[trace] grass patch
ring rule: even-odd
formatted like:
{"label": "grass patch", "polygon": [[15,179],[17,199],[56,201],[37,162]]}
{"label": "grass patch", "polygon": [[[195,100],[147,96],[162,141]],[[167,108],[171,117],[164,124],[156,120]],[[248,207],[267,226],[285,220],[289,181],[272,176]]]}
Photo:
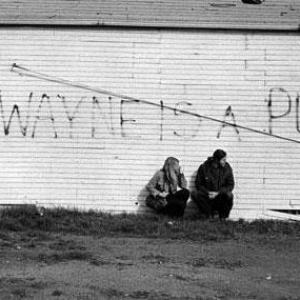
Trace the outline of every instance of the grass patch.
{"label": "grass patch", "polygon": [[[289,236],[295,238],[300,238],[300,222],[288,222],[269,220],[258,220],[251,222],[247,222],[243,220],[221,222],[218,220],[208,221],[210,220],[192,219],[177,220],[171,225],[168,224],[169,219],[167,217],[158,215],[142,215],[126,214],[114,215],[92,211],[85,212],[76,210],[58,209],[46,209],[42,216],[34,206],[21,206],[23,207],[7,208],[2,210],[0,220],[1,240],[8,242],[6,231],[15,232],[27,232],[26,238],[36,240],[47,240],[49,233],[68,233],[80,235],[95,235],[101,237],[108,236],[119,237],[117,236],[135,237],[158,238],[185,239],[207,241],[221,241],[233,239],[244,239],[253,235],[258,236],[266,236],[275,238]],[[70,245],[55,244],[52,249],[66,248],[70,247]],[[75,252],[69,251],[69,256],[72,257]]]}
{"label": "grass patch", "polygon": [[54,241],[54,242],[49,244],[49,249],[57,251],[67,251],[78,250],[82,251],[87,249],[83,246],[78,244],[73,241],[69,240],[65,240],[59,239],[58,241]]}
{"label": "grass patch", "polygon": [[241,260],[233,260],[223,259],[203,258],[196,258],[192,263],[193,266],[196,267],[205,267],[212,266],[216,268],[227,269],[232,270],[243,267],[243,264]]}
{"label": "grass patch", "polygon": [[28,278],[0,277],[0,299],[22,299],[24,298],[29,299],[27,298],[33,299],[34,297],[33,295],[39,290],[41,290],[45,288],[48,284],[44,282],[40,281],[37,281],[36,278],[32,277]]}
{"label": "grass patch", "polygon": [[12,292],[11,292],[14,297],[17,298],[25,298],[26,296],[26,292],[25,288],[19,288],[12,290]]}
{"label": "grass patch", "polygon": [[91,253],[84,251],[62,251],[64,252],[45,253],[41,253],[37,255],[36,260],[49,264],[53,264],[66,261],[75,260],[84,261],[93,259],[93,257]]}
{"label": "grass patch", "polygon": [[58,297],[62,295],[63,293],[63,292],[59,290],[56,290],[52,292],[52,296]]}

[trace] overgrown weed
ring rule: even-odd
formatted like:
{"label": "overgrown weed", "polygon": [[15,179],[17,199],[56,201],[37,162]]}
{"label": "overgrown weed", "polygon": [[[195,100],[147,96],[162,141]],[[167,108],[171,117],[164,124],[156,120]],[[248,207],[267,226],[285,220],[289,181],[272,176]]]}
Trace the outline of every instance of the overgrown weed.
{"label": "overgrown weed", "polygon": [[256,220],[252,222],[248,222],[244,220],[219,222],[219,220],[185,219],[172,220],[167,217],[160,215],[146,215],[124,214],[114,215],[107,213],[92,211],[88,211],[70,210],[61,208],[53,209],[45,209],[42,215],[38,211],[35,206],[21,206],[23,207],[6,208],[1,211],[0,224],[2,239],[6,238],[5,231],[20,232],[26,232],[34,238],[46,240],[49,233],[67,233],[79,235],[95,235],[101,237],[108,236],[119,237],[117,236],[157,238],[186,239],[208,241],[221,241],[233,239],[242,239],[246,236],[256,235],[260,236],[279,237],[288,236],[300,238],[300,222],[287,222],[272,220]]}

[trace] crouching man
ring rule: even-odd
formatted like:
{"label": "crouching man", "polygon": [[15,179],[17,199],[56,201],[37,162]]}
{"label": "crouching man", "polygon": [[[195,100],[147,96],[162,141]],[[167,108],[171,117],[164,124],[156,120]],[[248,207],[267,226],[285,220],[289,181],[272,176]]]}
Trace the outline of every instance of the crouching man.
{"label": "crouching man", "polygon": [[193,200],[197,205],[201,214],[203,214],[208,218],[213,217],[215,213],[218,213],[220,219],[224,219],[228,218],[233,205],[233,196],[232,191],[234,187],[234,179],[232,169],[226,160],[226,152],[218,148],[213,154],[213,156],[208,158],[199,168],[197,173],[195,185],[196,189],[191,195]]}

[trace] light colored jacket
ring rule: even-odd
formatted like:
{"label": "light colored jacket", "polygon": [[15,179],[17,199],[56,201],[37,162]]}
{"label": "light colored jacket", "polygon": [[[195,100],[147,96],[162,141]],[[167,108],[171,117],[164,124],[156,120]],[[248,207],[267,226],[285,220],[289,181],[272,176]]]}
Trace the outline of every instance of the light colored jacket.
{"label": "light colored jacket", "polygon": [[[169,194],[171,190],[170,185],[166,178],[165,174],[162,170],[158,170],[154,175],[149,182],[146,187],[152,196],[156,197],[159,193],[163,192],[167,192]],[[182,173],[178,175],[178,186],[181,188],[187,188],[187,182],[183,173]]]}

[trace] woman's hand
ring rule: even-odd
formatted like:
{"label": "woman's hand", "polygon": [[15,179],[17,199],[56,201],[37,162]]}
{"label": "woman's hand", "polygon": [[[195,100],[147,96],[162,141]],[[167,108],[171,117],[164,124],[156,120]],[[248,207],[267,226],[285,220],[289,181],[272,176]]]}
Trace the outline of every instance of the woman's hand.
{"label": "woman's hand", "polygon": [[179,166],[179,174],[183,174],[183,167],[181,166]]}
{"label": "woman's hand", "polygon": [[163,198],[166,198],[168,194],[167,192],[161,192],[157,195]]}

